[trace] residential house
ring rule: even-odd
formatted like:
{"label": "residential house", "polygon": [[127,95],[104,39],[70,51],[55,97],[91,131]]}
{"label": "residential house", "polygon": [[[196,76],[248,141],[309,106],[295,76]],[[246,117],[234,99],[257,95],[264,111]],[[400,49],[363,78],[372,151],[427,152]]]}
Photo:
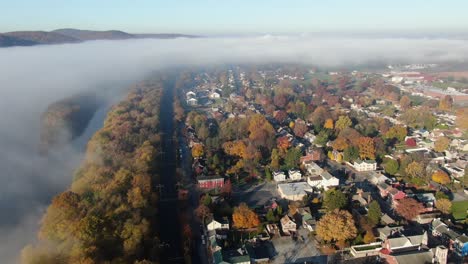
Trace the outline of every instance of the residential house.
{"label": "residential house", "polygon": [[331,175],[330,173],[326,171],[322,171],[320,175],[307,177],[307,182],[311,187],[322,188],[326,190],[327,190],[331,187],[338,186],[339,184],[339,179]]}
{"label": "residential house", "polygon": [[198,183],[198,187],[202,189],[209,189],[222,188],[224,185],[224,179],[223,177],[215,176],[199,176],[197,179]]}
{"label": "residential house", "polygon": [[434,207],[435,199],[436,201],[434,194],[432,193],[417,193],[415,196],[416,199],[420,202],[425,205],[426,208],[432,208]]}
{"label": "residential house", "polygon": [[461,234],[451,229],[444,223],[439,219],[441,218],[437,218],[432,221],[430,228],[433,236],[440,238],[444,245],[446,245],[449,249],[454,251],[458,255],[462,257],[468,256],[468,238],[465,234]]}
{"label": "residential house", "polygon": [[406,193],[402,191],[392,187],[390,187],[390,188],[388,191],[389,203],[394,207],[395,207],[398,201],[402,199],[406,198]]}
{"label": "residential house", "polygon": [[191,99],[187,99],[187,104],[191,106],[195,106],[198,105],[198,100],[195,98],[189,98]]}
{"label": "residential house", "polygon": [[408,236],[390,237],[392,238],[387,237],[384,241],[382,245],[383,248],[387,250],[387,252],[391,253],[396,252],[400,252],[404,250],[408,250],[412,248],[416,249],[424,245],[427,246],[428,240],[427,232],[424,232],[424,233],[420,235]]}
{"label": "residential house", "polygon": [[369,192],[364,192],[362,189],[358,189],[356,192],[356,194],[352,196],[352,201],[356,201],[360,203],[361,206],[366,206],[370,203],[372,199],[371,197],[371,193]]}
{"label": "residential house", "polygon": [[282,182],[286,180],[286,176],[284,172],[280,171],[275,171],[277,172],[273,172],[273,178],[275,182]]}
{"label": "residential house", "polygon": [[369,171],[369,180],[372,184],[377,185],[381,183],[389,182],[390,180],[389,178],[382,174],[375,171],[371,171],[370,173]]}
{"label": "residential house", "polygon": [[297,215],[299,219],[299,220],[302,225],[302,227],[312,232],[315,230],[316,221],[314,217],[312,215],[310,209],[306,207],[301,207],[303,208],[298,208],[296,216]]}
{"label": "residential house", "polygon": [[310,144],[314,144],[314,142],[316,138],[316,136],[311,132],[309,131],[305,133],[303,138],[309,142]]}
{"label": "residential house", "polygon": [[298,170],[290,170],[288,171],[289,179],[292,180],[300,180],[302,179],[302,175],[300,171]]}
{"label": "residential house", "polygon": [[404,230],[404,227],[402,226],[395,226],[393,227],[385,226],[381,228],[377,228],[377,232],[379,233],[379,237],[383,242],[388,237],[393,236],[400,233]]}
{"label": "residential house", "polygon": [[225,218],[219,219],[219,221],[214,220],[214,219],[210,221],[207,225],[207,230],[210,231],[216,230],[223,229],[229,230],[229,221],[227,217],[223,217]]}
{"label": "residential house", "polygon": [[218,99],[222,96],[217,92],[213,92],[209,94],[209,98],[214,99]]}
{"label": "residential house", "polygon": [[282,230],[283,232],[284,233],[288,235],[292,233],[292,232],[296,232],[297,228],[297,226],[295,222],[287,215],[283,216],[280,221]]}
{"label": "residential house", "polygon": [[278,236],[280,235],[279,228],[277,224],[267,224],[265,227],[268,232],[269,232],[270,236]]}
{"label": "residential house", "polygon": [[455,251],[455,253],[461,257],[465,257],[468,256],[468,236],[464,235],[461,235],[455,239],[454,247]]}
{"label": "residential house", "polygon": [[196,96],[196,93],[192,91],[190,91],[186,93],[186,96],[187,100],[193,98],[197,97]]}
{"label": "residential house", "polygon": [[354,163],[347,162],[348,165],[352,167],[356,170],[359,171],[374,171],[377,169],[377,165],[376,161],[372,160],[358,160],[356,161],[352,162]]}

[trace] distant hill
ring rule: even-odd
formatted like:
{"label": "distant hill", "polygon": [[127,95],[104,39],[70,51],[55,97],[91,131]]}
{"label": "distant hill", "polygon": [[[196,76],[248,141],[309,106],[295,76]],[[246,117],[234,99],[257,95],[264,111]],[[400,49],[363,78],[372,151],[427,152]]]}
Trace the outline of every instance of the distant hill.
{"label": "distant hill", "polygon": [[48,32],[44,31],[20,31],[4,33],[0,33],[0,47],[27,46],[51,44],[77,43],[92,40],[113,40],[136,39],[146,38],[159,39],[170,39],[183,37],[188,38],[193,38],[198,37],[193,35],[173,34],[132,34],[117,30],[101,31],[97,31],[73,29],[66,28],[68,29],[60,29]]}
{"label": "distant hill", "polygon": [[115,40],[128,39],[135,38],[135,36],[131,34],[124,32],[115,30],[103,31],[80,30],[76,29],[59,29],[53,31],[53,32],[77,39],[82,41],[91,40]]}

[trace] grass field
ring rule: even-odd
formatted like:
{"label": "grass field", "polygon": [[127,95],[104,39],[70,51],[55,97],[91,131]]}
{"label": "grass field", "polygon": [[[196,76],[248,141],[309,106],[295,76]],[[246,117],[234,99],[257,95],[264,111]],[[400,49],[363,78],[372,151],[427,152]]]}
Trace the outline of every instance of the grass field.
{"label": "grass field", "polygon": [[468,201],[459,201],[457,202],[453,202],[452,205],[452,213],[453,217],[457,220],[461,220],[466,218],[467,216],[468,205]]}

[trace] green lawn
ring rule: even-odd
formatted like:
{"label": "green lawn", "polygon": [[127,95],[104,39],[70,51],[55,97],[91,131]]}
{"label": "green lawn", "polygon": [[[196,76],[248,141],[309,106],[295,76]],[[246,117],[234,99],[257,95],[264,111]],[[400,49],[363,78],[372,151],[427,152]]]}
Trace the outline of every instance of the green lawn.
{"label": "green lawn", "polygon": [[459,201],[457,202],[453,202],[452,205],[452,213],[453,217],[457,220],[462,220],[466,218],[467,216],[468,205],[468,201]]}

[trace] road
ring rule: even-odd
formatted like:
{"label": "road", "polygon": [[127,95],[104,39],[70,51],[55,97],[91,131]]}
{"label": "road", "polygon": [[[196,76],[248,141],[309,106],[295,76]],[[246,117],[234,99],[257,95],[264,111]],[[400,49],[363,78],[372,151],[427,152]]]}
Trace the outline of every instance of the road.
{"label": "road", "polygon": [[175,131],[173,118],[174,116],[173,102],[174,96],[174,87],[173,82],[166,82],[161,100],[160,113],[160,131],[162,134],[160,166],[160,175],[161,193],[159,201],[159,232],[161,243],[161,263],[184,263],[179,219],[178,214],[177,194],[176,185],[176,148],[174,144],[173,136]]}
{"label": "road", "polygon": [[179,122],[178,127],[178,133],[177,133],[179,145],[180,153],[180,166],[183,172],[183,185],[189,189],[190,196],[189,199],[189,211],[193,213],[192,218],[193,220],[191,224],[192,231],[193,237],[193,245],[192,250],[194,251],[192,254],[192,263],[197,264],[208,264],[207,250],[206,245],[203,245],[201,241],[202,232],[200,227],[201,223],[194,214],[195,209],[198,207],[200,194],[197,188],[196,182],[192,177],[192,168],[191,166],[192,162],[191,151],[188,145],[187,139],[185,137],[182,132],[184,128],[184,124]]}

